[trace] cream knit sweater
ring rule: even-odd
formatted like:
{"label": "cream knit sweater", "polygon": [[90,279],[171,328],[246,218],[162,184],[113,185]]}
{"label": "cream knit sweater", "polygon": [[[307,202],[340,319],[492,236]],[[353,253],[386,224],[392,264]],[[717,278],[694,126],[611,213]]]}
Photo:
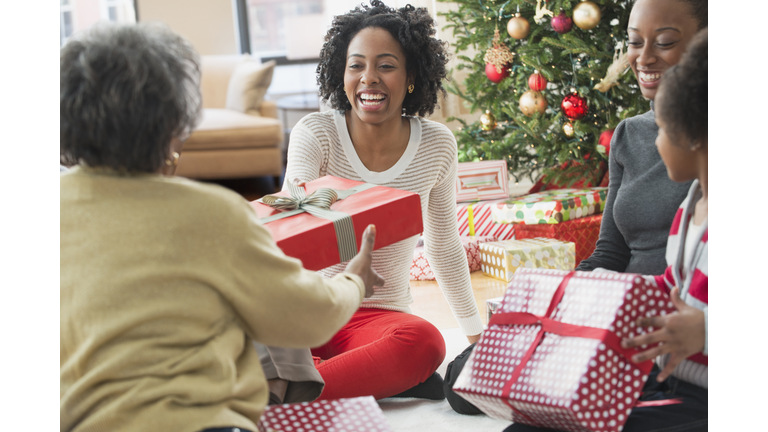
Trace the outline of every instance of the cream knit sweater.
{"label": "cream knit sweater", "polygon": [[348,320],[361,303],[365,289],[360,278],[346,273],[329,280],[302,268],[300,261],[284,256],[244,198],[221,187],[157,175],[122,176],[77,168],[61,176],[60,205],[60,319],[60,431],[162,431],[197,432],[206,428],[231,426],[257,431],[256,424],[267,402],[268,388],[252,340],[275,346],[300,348],[324,344]]}
{"label": "cream knit sweater", "polygon": [[[479,334],[483,328],[471,287],[466,255],[459,237],[456,218],[455,183],[457,168],[457,145],[453,134],[443,124],[416,117],[410,117],[411,134],[406,150],[398,162],[385,172],[373,172],[366,169],[355,151],[348,132],[344,115],[336,110],[307,115],[292,130],[288,152],[286,179],[309,181],[328,175],[419,193],[421,201],[427,257],[443,292],[463,333],[469,335]],[[409,305],[413,300],[410,292],[409,272],[418,235],[373,252],[373,266],[386,281],[384,287],[376,287],[374,296],[364,300],[361,307],[410,312]],[[321,271],[323,275],[330,277],[344,271],[346,262]]]}

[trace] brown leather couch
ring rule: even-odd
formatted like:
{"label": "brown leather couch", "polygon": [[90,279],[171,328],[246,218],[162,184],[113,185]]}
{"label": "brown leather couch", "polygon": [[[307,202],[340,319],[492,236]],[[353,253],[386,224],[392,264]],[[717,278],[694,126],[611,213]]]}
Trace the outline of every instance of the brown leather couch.
{"label": "brown leather couch", "polygon": [[283,138],[282,124],[278,119],[276,104],[262,100],[271,81],[275,62],[263,63],[246,55],[231,56],[202,56],[201,61],[201,82],[203,109],[201,122],[185,143],[176,172],[177,176],[198,179],[224,179],[263,176],[272,176],[277,181],[283,169],[281,146]]}

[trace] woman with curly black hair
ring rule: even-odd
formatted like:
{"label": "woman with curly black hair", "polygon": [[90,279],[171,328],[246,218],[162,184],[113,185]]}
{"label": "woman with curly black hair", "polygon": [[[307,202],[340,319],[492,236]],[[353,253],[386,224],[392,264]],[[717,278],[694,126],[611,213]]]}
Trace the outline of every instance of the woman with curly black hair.
{"label": "woman with curly black hair", "polygon": [[[455,214],[455,184],[457,168],[457,146],[453,134],[444,125],[419,117],[433,112],[446,74],[446,45],[435,38],[435,23],[426,9],[407,6],[396,10],[375,0],[336,18],[326,36],[317,71],[321,97],[334,109],[305,116],[293,129],[289,145],[286,178],[293,181],[306,182],[329,175],[416,192],[421,196],[428,259],[458,323],[471,342],[479,338],[483,326],[472,292],[465,252],[460,241]],[[397,395],[443,399],[442,378],[435,372],[445,357],[445,344],[441,334],[434,325],[410,313],[409,270],[418,235],[373,252],[373,267],[386,280],[327,344],[312,350],[325,385],[321,399],[372,395],[378,399]],[[321,271],[330,278],[345,269],[343,263]]]}
{"label": "woman with curly black hair", "polygon": [[60,50],[60,153],[62,162],[78,165],[60,176],[60,430],[70,432],[95,431],[161,431],[254,432],[267,402],[268,386],[251,341],[305,348],[326,342],[373,292],[373,285],[383,283],[370,266],[375,230],[367,228],[359,252],[343,274],[329,280],[303,268],[300,261],[284,255],[244,198],[225,188],[172,176],[186,136],[197,124],[201,108],[199,57],[190,43],[161,23],[120,24],[104,23],[76,35]]}

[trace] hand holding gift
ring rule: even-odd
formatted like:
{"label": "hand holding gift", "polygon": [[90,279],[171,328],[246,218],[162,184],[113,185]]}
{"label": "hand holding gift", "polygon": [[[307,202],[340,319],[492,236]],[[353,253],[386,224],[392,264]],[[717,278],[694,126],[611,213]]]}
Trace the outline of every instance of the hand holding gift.
{"label": "hand holding gift", "polygon": [[621,341],[623,349],[662,342],[658,346],[632,356],[633,363],[640,363],[668,353],[670,354],[669,361],[664,369],[658,374],[657,379],[660,382],[664,381],[674,370],[681,361],[692,355],[703,351],[705,344],[705,319],[704,312],[686,304],[680,297],[679,288],[674,287],[670,295],[677,312],[663,316],[657,316],[637,319],[637,325],[643,327],[655,327],[661,330]]}
{"label": "hand holding gift", "polygon": [[371,297],[374,292],[373,286],[384,286],[385,280],[371,267],[373,246],[375,242],[376,230],[375,225],[369,225],[363,235],[362,244],[359,252],[347,265],[345,272],[357,275],[362,279],[365,286],[365,298]]}

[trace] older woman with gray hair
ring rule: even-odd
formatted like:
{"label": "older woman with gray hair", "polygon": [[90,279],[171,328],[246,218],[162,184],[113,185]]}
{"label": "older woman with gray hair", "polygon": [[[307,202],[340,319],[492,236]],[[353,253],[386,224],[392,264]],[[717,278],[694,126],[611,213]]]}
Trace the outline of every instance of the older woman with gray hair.
{"label": "older woman with gray hair", "polygon": [[160,24],[123,26],[100,25],[72,40],[60,52],[60,155],[64,165],[77,165],[60,176],[60,422],[62,431],[110,430],[115,431],[155,430],[160,431],[254,431],[267,402],[268,389],[253,342],[292,348],[315,346],[326,343],[383,280],[370,267],[375,230],[368,228],[360,252],[341,275],[329,280],[302,268],[300,261],[283,255],[244,198],[224,188],[172,177],[184,139],[196,125],[201,105],[198,57],[189,43]]}

